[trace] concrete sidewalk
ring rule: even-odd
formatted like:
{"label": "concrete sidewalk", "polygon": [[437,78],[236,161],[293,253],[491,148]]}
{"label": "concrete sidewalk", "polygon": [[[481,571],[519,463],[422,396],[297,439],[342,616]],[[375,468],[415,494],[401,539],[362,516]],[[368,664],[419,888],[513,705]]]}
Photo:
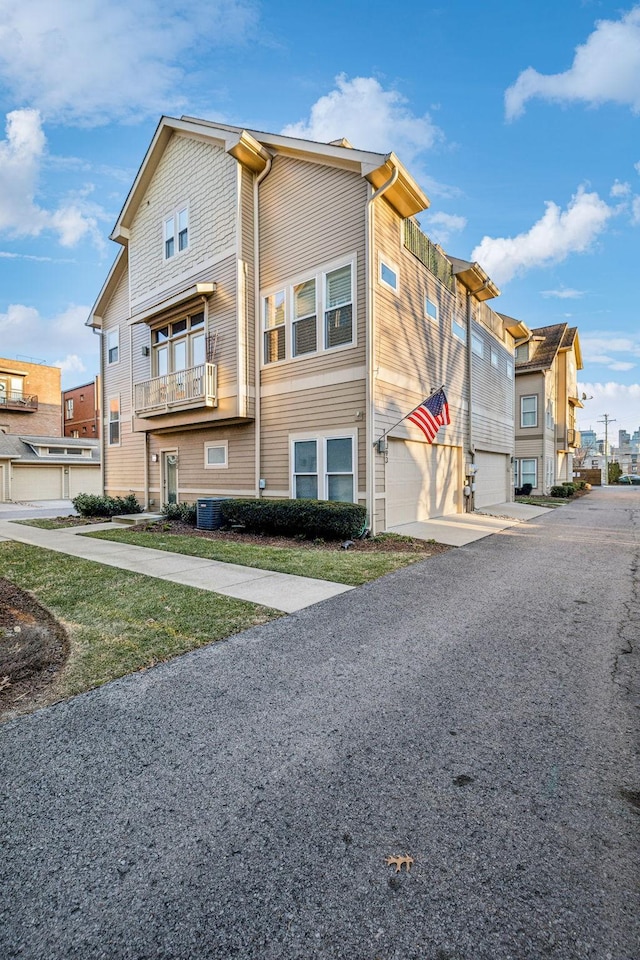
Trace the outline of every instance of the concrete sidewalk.
{"label": "concrete sidewalk", "polygon": [[280,573],[142,547],[78,536],[91,530],[122,529],[120,524],[102,524],[64,528],[52,531],[0,520],[0,538],[23,543],[153,577],[261,604],[287,613],[291,613],[354,588],[347,585],[321,580]]}
{"label": "concrete sidewalk", "polygon": [[423,539],[432,539],[440,543],[459,547],[483,538],[519,523],[528,521],[547,514],[551,508],[539,507],[513,502],[507,502],[481,508],[477,512],[448,515],[428,520],[411,522],[391,528],[392,532]]}

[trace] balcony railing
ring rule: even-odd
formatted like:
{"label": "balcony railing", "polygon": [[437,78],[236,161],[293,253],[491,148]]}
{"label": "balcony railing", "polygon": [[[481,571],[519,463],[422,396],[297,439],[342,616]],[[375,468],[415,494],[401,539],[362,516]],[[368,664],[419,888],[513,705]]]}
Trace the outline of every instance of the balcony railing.
{"label": "balcony railing", "polygon": [[405,218],[404,225],[404,246],[425,266],[452,292],[455,288],[452,265],[449,261],[421,230],[415,221]]}
{"label": "balcony railing", "polygon": [[0,409],[27,412],[34,412],[38,410],[38,397],[35,395],[26,395],[20,392],[11,391],[7,393],[0,393]]}
{"label": "balcony railing", "polygon": [[196,407],[200,406],[213,407],[217,406],[217,364],[205,363],[197,366],[135,384],[134,401],[136,415],[140,416],[171,411],[181,407]]}

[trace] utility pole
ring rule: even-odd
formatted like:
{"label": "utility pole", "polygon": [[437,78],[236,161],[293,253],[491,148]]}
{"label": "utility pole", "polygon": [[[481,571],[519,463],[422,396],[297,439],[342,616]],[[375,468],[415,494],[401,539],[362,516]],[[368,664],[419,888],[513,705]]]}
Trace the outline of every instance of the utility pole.
{"label": "utility pole", "polygon": [[604,472],[604,485],[608,484],[609,480],[608,469],[609,462],[608,461],[608,428],[610,423],[617,422],[615,418],[610,418],[606,412],[601,420],[596,421],[601,422],[605,424],[604,458],[605,467]]}

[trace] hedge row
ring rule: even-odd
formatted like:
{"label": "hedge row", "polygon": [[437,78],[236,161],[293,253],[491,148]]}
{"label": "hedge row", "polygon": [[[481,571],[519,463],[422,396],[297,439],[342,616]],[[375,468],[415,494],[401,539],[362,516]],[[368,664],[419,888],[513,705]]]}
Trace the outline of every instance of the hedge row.
{"label": "hedge row", "polygon": [[142,512],[142,508],[133,494],[123,497],[115,497],[86,494],[80,494],[71,500],[77,513],[84,517],[109,517],[121,514],[130,514]]}
{"label": "hedge row", "polygon": [[328,539],[346,539],[361,536],[366,526],[366,507],[357,504],[305,499],[226,499],[221,502],[221,515],[225,525],[240,524],[248,531],[278,535]]}

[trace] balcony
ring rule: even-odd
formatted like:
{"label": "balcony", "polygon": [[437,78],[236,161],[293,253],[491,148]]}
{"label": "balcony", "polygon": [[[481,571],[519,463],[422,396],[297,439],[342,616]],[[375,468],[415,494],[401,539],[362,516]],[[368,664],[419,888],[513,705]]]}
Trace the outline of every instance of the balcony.
{"label": "balcony", "polygon": [[581,438],[580,432],[574,429],[570,428],[567,431],[567,446],[573,448],[580,446]]}
{"label": "balcony", "polygon": [[38,397],[35,395],[26,395],[20,392],[11,391],[0,393],[0,409],[21,412],[27,412],[31,413],[38,411]]}
{"label": "balcony", "polygon": [[134,403],[136,416],[149,416],[187,408],[217,407],[217,364],[205,363],[197,366],[135,384]]}

